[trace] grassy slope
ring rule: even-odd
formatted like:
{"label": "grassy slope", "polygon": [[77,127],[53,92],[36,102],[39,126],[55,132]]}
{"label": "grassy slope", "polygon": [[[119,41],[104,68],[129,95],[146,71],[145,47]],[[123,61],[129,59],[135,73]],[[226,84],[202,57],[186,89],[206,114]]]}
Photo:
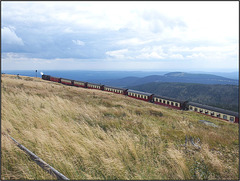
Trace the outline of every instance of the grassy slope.
{"label": "grassy slope", "polygon": [[[36,78],[23,77],[16,80],[16,76],[2,75],[2,132],[7,132],[18,141],[45,161],[70,179],[207,179],[237,179],[239,174],[238,150],[239,146],[238,137],[238,125],[229,123],[192,112],[184,112],[167,108],[116,94],[100,91],[67,86],[60,84],[46,81]],[[2,179],[54,179],[33,162],[2,133],[2,151],[1,159]],[[193,146],[189,145],[185,148],[183,146],[186,135],[201,139],[201,150],[195,150]],[[218,128],[209,127],[198,122],[199,118],[211,121],[218,125]]]}

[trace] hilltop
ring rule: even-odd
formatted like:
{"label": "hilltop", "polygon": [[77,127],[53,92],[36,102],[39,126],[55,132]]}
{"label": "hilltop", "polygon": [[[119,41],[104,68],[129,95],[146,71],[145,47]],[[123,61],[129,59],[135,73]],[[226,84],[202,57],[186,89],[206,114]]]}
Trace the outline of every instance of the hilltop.
{"label": "hilltop", "polygon": [[[238,125],[196,113],[170,109],[124,96],[97,90],[92,90],[68,86],[31,77],[20,76],[20,79],[13,75],[4,74],[1,79],[2,100],[2,132],[8,133],[18,141],[49,164],[69,178],[78,180],[83,179],[171,179],[239,179],[239,156]],[[2,133],[1,163],[2,172],[1,179],[56,179],[43,171],[6,137]],[[201,149],[197,149],[191,144],[184,145],[186,136],[200,140]],[[217,127],[203,124],[198,120],[205,120],[213,122]]]}

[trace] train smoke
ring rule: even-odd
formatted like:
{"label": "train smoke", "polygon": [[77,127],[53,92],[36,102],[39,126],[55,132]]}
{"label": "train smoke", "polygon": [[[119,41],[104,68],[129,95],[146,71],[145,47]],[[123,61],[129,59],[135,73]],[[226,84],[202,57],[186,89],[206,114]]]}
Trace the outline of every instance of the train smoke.
{"label": "train smoke", "polygon": [[42,72],[41,72],[40,71],[41,75],[45,74]]}

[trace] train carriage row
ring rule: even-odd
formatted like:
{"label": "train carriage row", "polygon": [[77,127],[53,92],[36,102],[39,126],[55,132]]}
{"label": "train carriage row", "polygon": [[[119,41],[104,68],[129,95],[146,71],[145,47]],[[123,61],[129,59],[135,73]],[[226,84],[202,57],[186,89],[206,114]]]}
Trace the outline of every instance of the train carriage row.
{"label": "train carriage row", "polygon": [[120,88],[104,85],[79,81],[72,80],[63,78],[55,77],[48,75],[43,74],[45,75],[42,75],[42,79],[56,82],[61,83],[67,85],[80,87],[92,89],[96,89],[104,91],[111,92],[128,96],[137,99],[168,107],[181,110],[187,110],[197,112],[206,115],[214,117],[227,121],[235,123],[239,123],[239,114],[235,112],[222,109],[197,103],[179,100],[178,99],[170,98],[163,96],[161,96],[150,93],[139,91],[128,89]]}
{"label": "train carriage row", "polygon": [[188,102],[188,108],[190,111],[194,111],[202,114],[207,115],[221,119],[226,120],[230,122],[240,123],[239,122],[239,120],[238,113],[231,111],[206,105],[204,105],[197,103],[192,102]]}

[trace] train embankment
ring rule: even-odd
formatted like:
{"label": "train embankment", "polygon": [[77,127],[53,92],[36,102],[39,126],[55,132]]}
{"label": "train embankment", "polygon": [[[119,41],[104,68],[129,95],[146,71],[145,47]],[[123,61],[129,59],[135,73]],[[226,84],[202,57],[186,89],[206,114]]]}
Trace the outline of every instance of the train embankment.
{"label": "train embankment", "polygon": [[[50,165],[70,179],[74,180],[87,179],[194,179],[239,179],[239,156],[238,125],[192,112],[174,110],[112,93],[68,86],[35,78],[20,76],[20,80],[14,75],[3,74],[1,80],[2,100],[1,117],[1,131],[10,135]],[[2,134],[1,139],[1,180],[12,179],[55,179],[37,165],[7,137]],[[199,120],[206,120],[214,123],[217,127],[202,124]],[[185,138],[193,138],[195,146]]]}

